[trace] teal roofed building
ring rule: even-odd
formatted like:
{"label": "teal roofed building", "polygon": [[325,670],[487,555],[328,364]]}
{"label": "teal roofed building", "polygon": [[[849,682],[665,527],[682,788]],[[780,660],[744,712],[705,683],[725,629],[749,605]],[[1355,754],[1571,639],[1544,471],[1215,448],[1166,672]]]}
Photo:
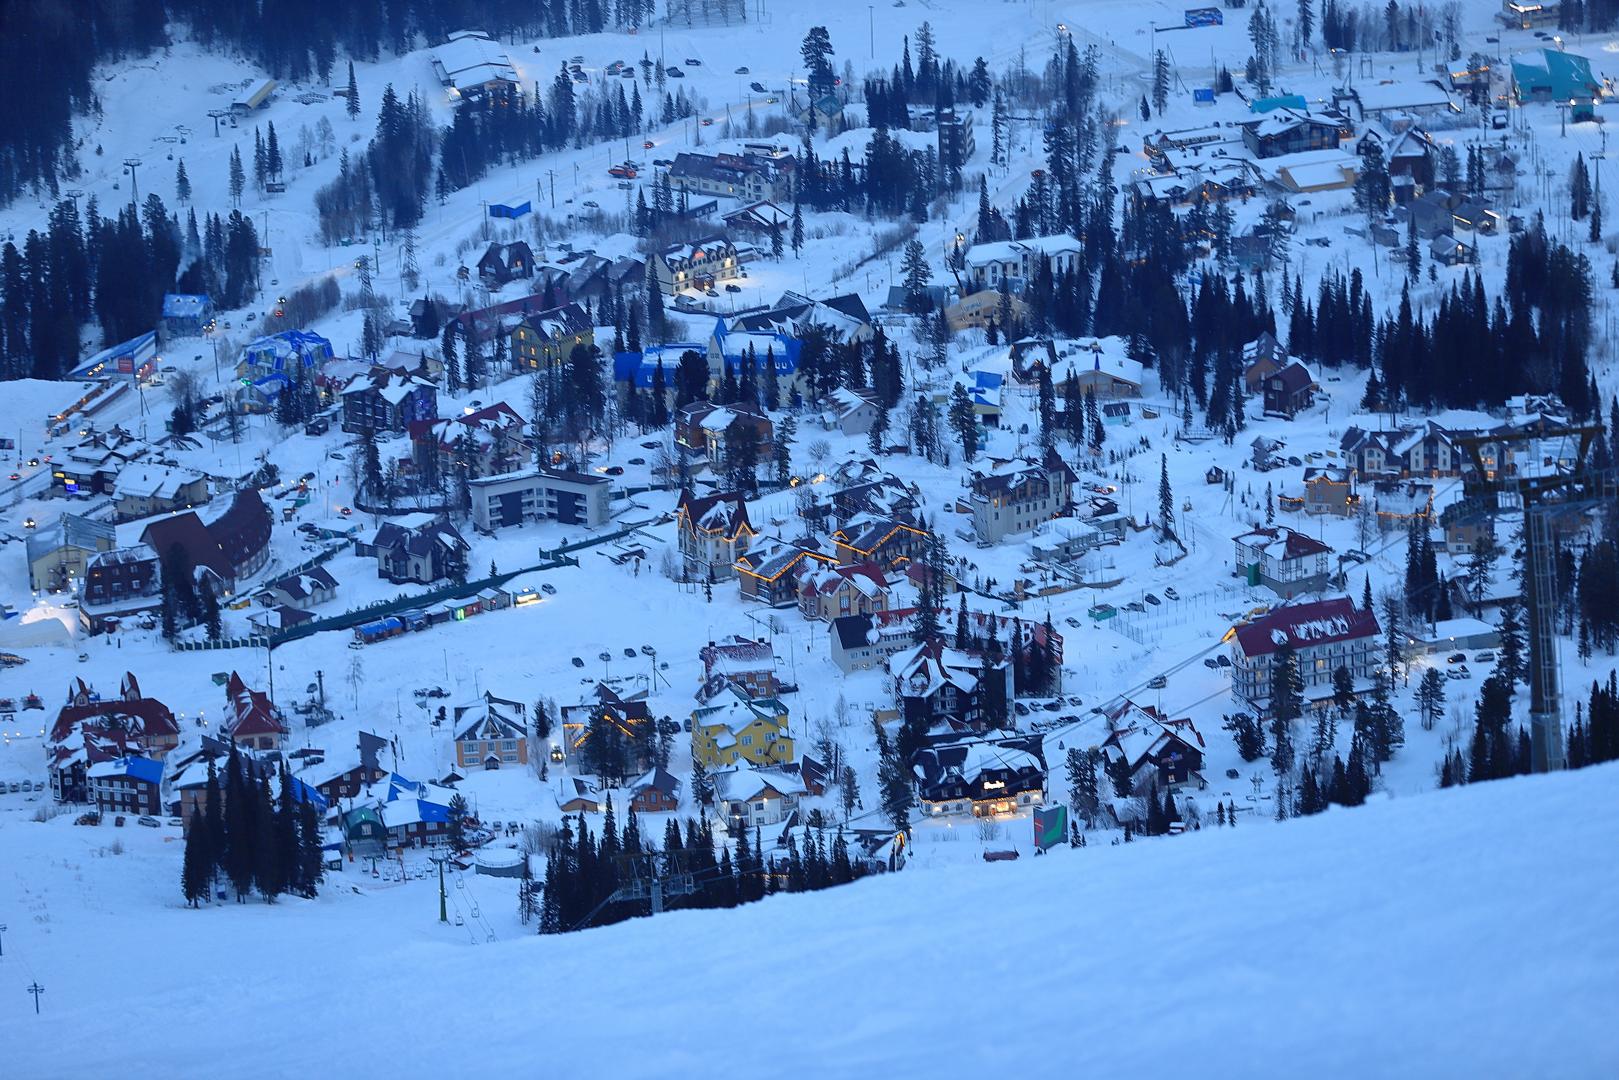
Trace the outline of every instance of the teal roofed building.
{"label": "teal roofed building", "polygon": [[1568,106],[1571,110],[1570,119],[1579,122],[1594,119],[1594,105],[1606,92],[1606,85],[1594,75],[1590,59],[1581,55],[1550,48],[1515,55],[1511,62],[1515,98],[1521,104],[1532,102]]}

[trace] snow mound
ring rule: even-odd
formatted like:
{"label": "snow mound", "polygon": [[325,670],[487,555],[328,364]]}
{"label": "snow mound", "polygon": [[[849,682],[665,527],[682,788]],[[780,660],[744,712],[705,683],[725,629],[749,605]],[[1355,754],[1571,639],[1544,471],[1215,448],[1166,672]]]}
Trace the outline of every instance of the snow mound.
{"label": "snow mound", "polygon": [[[188,912],[140,891],[144,936],[167,960],[142,969],[140,993],[105,975],[101,950],[32,944],[30,975],[60,991],[37,1018],[24,1009],[0,1013],[8,1066],[20,1076],[59,1073],[65,1046],[86,1075],[160,1058],[171,1076],[207,1075],[229,1060],[233,1076],[290,1076],[363,1054],[366,1073],[427,1077],[476,1071],[548,1074],[630,1078],[728,1075],[933,1077],[973,1075],[1015,1059],[1019,1076],[1131,1075],[1141,1070],[1141,1043],[1118,1035],[1123,1018],[1165,1019],[1199,1076],[1291,1075],[1305,1060],[1322,1075],[1618,1075],[1619,927],[1603,898],[1619,895],[1619,861],[1607,856],[1619,827],[1619,764],[1577,772],[1480,785],[1274,825],[1259,821],[1131,845],[1055,850],[1044,858],[929,869],[926,844],[912,854],[923,865],[832,891],[779,897],[738,910],[683,912],[547,939],[514,930],[478,947],[435,925],[436,905],[427,891],[381,922],[380,898]],[[458,1022],[408,1022],[361,987],[432,987],[428,998],[478,1018],[475,1038]],[[796,1019],[803,1037],[784,1037],[774,1024],[709,1025],[715,999],[745,986],[747,1016]],[[220,964],[220,945],[251,929],[278,959],[275,964]],[[273,1052],[241,1055],[242,1031],[280,1032]],[[113,1012],[120,1017],[118,1038],[84,1040],[81,1033]],[[209,1023],[173,1028],[176,1012],[208,1002]],[[325,996],[312,1024],[310,985],[355,989]],[[613,993],[569,993],[604,981],[634,980]],[[90,860],[84,876],[116,875],[116,860]],[[1010,989],[994,1006],[971,992],[976,985]],[[536,1031],[537,1014],[569,1018]],[[339,928],[353,935],[347,948],[332,945]]]}

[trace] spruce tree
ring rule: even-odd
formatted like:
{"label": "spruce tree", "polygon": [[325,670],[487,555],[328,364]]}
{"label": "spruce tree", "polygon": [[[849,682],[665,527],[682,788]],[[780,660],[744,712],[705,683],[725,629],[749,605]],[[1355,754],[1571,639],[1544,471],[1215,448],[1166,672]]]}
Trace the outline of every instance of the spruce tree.
{"label": "spruce tree", "polygon": [[285,876],[286,868],[282,863],[282,850],[278,841],[275,811],[268,780],[262,779],[248,785],[247,798],[254,804],[253,875],[253,884],[267,903],[273,902],[286,888]]}
{"label": "spruce tree", "polygon": [[203,821],[194,819],[186,833],[182,872],[182,891],[188,905],[194,908],[203,900],[208,899],[212,875],[212,854],[209,849],[208,831]]}
{"label": "spruce tree", "polygon": [[361,112],[361,107],[358,92],[353,62],[351,59],[348,63],[348,74],[346,90],[346,101],[345,110],[351,120],[358,118]]}
{"label": "spruce tree", "polygon": [[321,825],[314,803],[306,798],[299,803],[299,860],[300,866],[298,876],[299,894],[307,899],[317,895],[325,873],[324,839]]}

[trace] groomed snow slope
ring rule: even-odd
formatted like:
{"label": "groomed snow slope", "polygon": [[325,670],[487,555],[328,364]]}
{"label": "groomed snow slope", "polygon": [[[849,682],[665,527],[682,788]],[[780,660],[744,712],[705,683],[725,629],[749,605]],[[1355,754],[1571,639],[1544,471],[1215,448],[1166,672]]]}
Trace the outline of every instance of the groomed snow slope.
{"label": "groomed snow slope", "polygon": [[[49,996],[41,1018],[12,1002],[0,1011],[0,1043],[14,1075],[450,1075],[498,1069],[502,1075],[628,1077],[1237,1075],[1613,1076],[1619,1068],[1619,926],[1612,903],[1619,890],[1619,766],[1438,793],[1271,827],[1212,829],[1174,840],[1055,853],[1043,859],[890,876],[841,890],[775,899],[737,911],[680,913],[560,938],[528,938],[475,948],[423,939],[414,920],[366,921],[364,904],[343,904],[348,943],[334,944],[331,908],[286,905],[268,922],[251,909],[123,910],[116,919],[144,962],[126,967],[117,937],[102,938],[96,970],[73,973],[76,990]],[[54,978],[37,952],[30,965],[46,984]],[[226,937],[243,916],[259,933]]]}

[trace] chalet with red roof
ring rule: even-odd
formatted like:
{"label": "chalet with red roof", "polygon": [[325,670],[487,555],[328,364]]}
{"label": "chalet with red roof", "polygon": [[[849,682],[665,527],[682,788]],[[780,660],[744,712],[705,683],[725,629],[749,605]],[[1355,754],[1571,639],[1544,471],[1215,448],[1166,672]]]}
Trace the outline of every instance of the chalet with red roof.
{"label": "chalet with red roof", "polygon": [[179,725],[169,708],[159,700],[144,696],[134,675],[126,672],[116,697],[102,699],[80,677],[72,680],[67,698],[52,727],[47,742],[47,761],[53,795],[59,801],[83,802],[89,799],[88,770],[99,763],[132,756],[160,759],[179,744]]}
{"label": "chalet with red roof", "polygon": [[[711,699],[728,685],[739,687],[752,699],[774,698],[779,688],[776,676],[776,660],[770,641],[749,639],[738,635],[732,635],[717,642],[711,641],[698,652],[704,667],[704,701]],[[712,692],[706,692],[711,683],[716,687]]]}
{"label": "chalet with red roof", "polygon": [[1311,602],[1281,606],[1237,629],[1232,639],[1233,687],[1236,693],[1263,711],[1268,705],[1275,655],[1285,645],[1293,647],[1307,703],[1320,704],[1331,699],[1333,672],[1343,666],[1359,684],[1371,679],[1376,665],[1379,625],[1374,612],[1358,608],[1346,596]]}
{"label": "chalet with red roof", "polygon": [[1251,586],[1263,585],[1287,600],[1304,593],[1322,592],[1327,588],[1330,574],[1329,558],[1334,552],[1328,544],[1284,526],[1257,528],[1234,538],[1237,575]]}
{"label": "chalet with red roof", "polygon": [[249,688],[237,672],[233,671],[226,684],[227,704],[225,731],[232,741],[246,748],[260,750],[280,750],[289,733],[284,716],[265,693]]}
{"label": "chalet with red roof", "polygon": [[512,472],[522,467],[529,456],[525,440],[527,422],[511,405],[501,401],[471,412],[451,417],[410,421],[407,429],[411,443],[412,463],[419,478],[452,477],[459,458],[467,463],[469,478],[473,479]]}

